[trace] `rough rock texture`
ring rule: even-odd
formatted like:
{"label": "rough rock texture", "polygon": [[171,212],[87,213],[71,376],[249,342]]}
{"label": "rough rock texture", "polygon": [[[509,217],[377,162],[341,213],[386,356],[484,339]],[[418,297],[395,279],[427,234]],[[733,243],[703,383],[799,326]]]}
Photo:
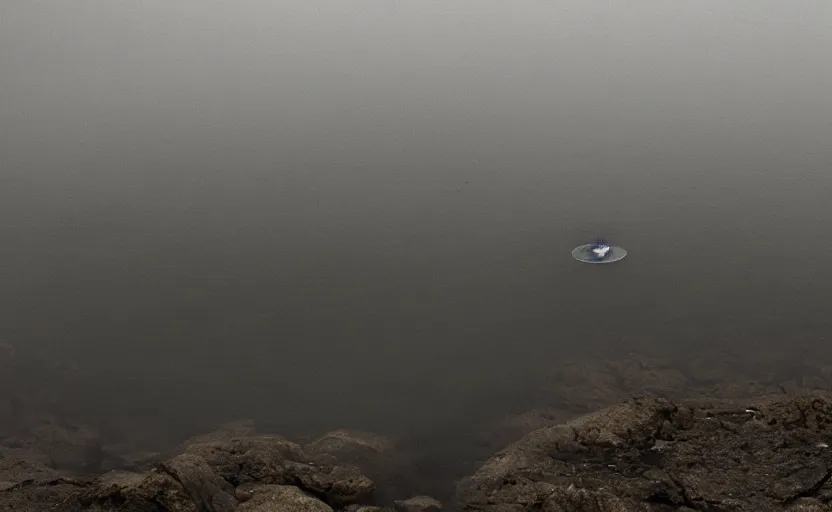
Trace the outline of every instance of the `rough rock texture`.
{"label": "rough rock texture", "polygon": [[308,462],[299,446],[279,436],[240,437],[221,440],[215,436],[208,436],[185,444],[187,451],[160,464],[156,470],[145,474],[123,474],[116,479],[104,479],[83,497],[82,501],[88,506],[95,506],[105,509],[120,510],[129,503],[130,510],[146,510],[150,504],[163,503],[167,512],[229,512],[240,508],[237,503],[246,503],[242,510],[256,511],[282,510],[303,511],[325,510],[357,503],[370,496],[374,488],[372,482],[353,467],[334,464],[317,464]]}
{"label": "rough rock texture", "polygon": [[[83,506],[83,510],[141,512],[153,510],[160,510],[166,512],[220,512],[228,509],[199,508],[193,496],[199,500],[200,481],[198,475],[191,476],[188,481],[194,488],[188,489],[173,475],[161,470],[155,470],[145,474],[118,472],[105,475],[94,485],[87,488],[78,498],[78,502]],[[207,487],[214,482],[213,478],[208,478]]]}
{"label": "rough rock texture", "polygon": [[[62,398],[73,377],[47,362],[0,345],[0,511],[115,511],[204,512],[218,510],[333,510],[338,512],[392,512],[395,501],[415,494],[428,494],[452,504],[447,491],[464,475],[470,475],[456,489],[461,504],[470,510],[832,510],[831,433],[827,436],[832,369],[829,356],[800,352],[797,363],[793,354],[705,351],[681,358],[607,353],[580,361],[562,360],[528,383],[531,395],[513,406],[537,410],[499,419],[505,411],[493,410],[472,420],[472,424],[412,435],[404,433],[395,441],[365,432],[335,430],[316,440],[303,439],[303,447],[280,436],[263,435],[246,419],[181,443],[180,433],[140,417],[92,418],[93,429]],[[492,428],[479,437],[473,420],[491,423]],[[644,397],[615,406],[634,392]],[[65,403],[63,413],[54,404]]]}
{"label": "rough rock texture", "polygon": [[89,485],[89,482],[79,481],[67,478],[40,481],[28,480],[6,488],[0,487],[0,512],[78,512],[80,508],[77,498],[78,494]]}
{"label": "rough rock texture", "polygon": [[203,458],[192,454],[182,454],[161,464],[161,469],[181,484],[199,510],[215,512],[232,512],[238,503],[234,495],[234,487],[227,481],[218,476]]}
{"label": "rough rock texture", "polygon": [[42,503],[52,503],[57,511],[197,512],[267,512],[274,511],[297,512],[328,512],[369,499],[374,489],[372,481],[360,473],[356,467],[336,463],[324,464],[310,462],[299,446],[279,436],[232,437],[207,435],[184,444],[185,452],[164,461],[148,472],[111,471],[93,480],[51,479],[29,479],[21,483],[10,482],[0,487],[0,510],[47,510]]}
{"label": "rough rock texture", "polygon": [[826,444],[832,437],[832,399],[827,393],[791,398],[782,396],[749,404],[711,401],[694,404],[677,404],[657,398],[637,398],[564,424],[540,428],[498,453],[471,476],[458,484],[457,499],[465,509],[489,512],[528,511],[587,511],[690,510],[772,511],[777,510],[829,510],[832,503],[832,454]]}
{"label": "rough rock texture", "polygon": [[238,437],[229,441],[193,443],[188,445],[188,452],[202,457],[225,479],[236,486],[251,482],[267,484],[294,485],[333,506],[340,507],[360,502],[370,497],[375,489],[373,482],[353,466],[334,464],[320,464],[309,461],[300,446],[279,436]]}
{"label": "rough rock texture", "polygon": [[254,487],[249,490],[250,498],[237,508],[236,512],[333,512],[333,508],[296,487],[279,485],[263,485]]}

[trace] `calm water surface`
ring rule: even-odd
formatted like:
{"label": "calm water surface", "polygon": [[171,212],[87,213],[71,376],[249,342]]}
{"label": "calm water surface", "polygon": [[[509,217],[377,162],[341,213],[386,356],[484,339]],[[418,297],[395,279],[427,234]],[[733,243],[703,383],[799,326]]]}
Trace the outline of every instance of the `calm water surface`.
{"label": "calm water surface", "polygon": [[[828,341],[830,285],[832,141],[832,5],[822,1],[622,5],[597,2],[311,2],[205,3],[24,3],[0,7],[0,201],[2,338],[77,362],[84,377],[106,383],[89,396],[98,410],[135,408],[174,418],[253,416],[293,425],[427,428],[464,418],[485,402],[499,408],[523,395],[541,371],[574,357],[608,351],[709,351],[746,345],[755,351]],[[631,252],[625,262],[602,267],[577,264],[568,254],[574,246],[601,234]]]}

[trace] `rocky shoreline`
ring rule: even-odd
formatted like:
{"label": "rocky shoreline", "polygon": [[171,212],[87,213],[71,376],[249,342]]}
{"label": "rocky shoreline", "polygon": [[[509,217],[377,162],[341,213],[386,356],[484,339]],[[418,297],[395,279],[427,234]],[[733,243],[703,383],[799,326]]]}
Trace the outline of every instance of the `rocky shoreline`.
{"label": "rocky shoreline", "polygon": [[490,512],[553,511],[623,512],[628,511],[815,511],[832,510],[832,394],[817,392],[796,396],[776,395],[748,401],[706,400],[672,402],[663,398],[637,397],[566,422],[538,428],[494,454],[470,475],[456,482],[454,498],[443,503],[427,496],[391,498],[382,486],[408,480],[408,462],[389,439],[369,433],[334,431],[304,446],[280,436],[258,433],[251,422],[239,422],[185,442],[169,455],[151,455],[127,469],[114,469],[98,476],[58,470],[51,459],[33,447],[3,445],[0,460],[0,510],[8,511],[253,512],[368,512],[377,511],[436,512],[444,509]]}
{"label": "rocky shoreline", "polygon": [[590,363],[562,363],[547,377],[539,408],[508,416],[485,427],[443,438],[397,439],[369,432],[335,430],[312,439],[292,439],[263,430],[252,420],[237,421],[152,453],[137,439],[114,444],[86,425],[42,413],[19,419],[9,397],[1,397],[0,428],[0,511],[261,512],[396,512],[478,511],[482,512],[639,511],[832,511],[832,371],[812,357],[802,369],[778,373],[776,364],[726,359],[683,363],[633,356]]}
{"label": "rocky shoreline", "polygon": [[720,400],[675,403],[658,398],[635,398],[573,421],[536,430],[495,455],[457,487],[457,500],[466,509],[487,512],[530,511],[680,511],[701,510],[772,511],[776,510],[817,511],[832,509],[832,452],[828,446],[832,438],[832,395],[821,393],[791,397],[765,397],[747,402]]}

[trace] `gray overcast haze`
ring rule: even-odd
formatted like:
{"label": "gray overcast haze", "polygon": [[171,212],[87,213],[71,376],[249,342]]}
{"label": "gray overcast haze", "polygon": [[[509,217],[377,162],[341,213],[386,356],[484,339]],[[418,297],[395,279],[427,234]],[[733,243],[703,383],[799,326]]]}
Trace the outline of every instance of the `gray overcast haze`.
{"label": "gray overcast haze", "polygon": [[[76,363],[80,375],[93,383],[88,406],[98,414],[134,408],[185,424],[251,416],[287,429],[357,427],[386,431],[429,431],[472,418],[489,403],[498,415],[533,395],[543,371],[571,358],[616,351],[753,350],[828,341],[832,238],[832,3],[826,0],[725,2],[475,1],[84,1],[4,2],[0,8],[0,285],[3,341]],[[572,261],[571,248],[601,234],[631,251],[625,262],[600,268]]]}

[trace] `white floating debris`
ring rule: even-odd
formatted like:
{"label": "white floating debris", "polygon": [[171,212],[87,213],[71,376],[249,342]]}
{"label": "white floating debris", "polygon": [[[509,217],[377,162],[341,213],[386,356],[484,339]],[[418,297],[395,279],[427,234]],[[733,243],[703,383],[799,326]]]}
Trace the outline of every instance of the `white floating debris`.
{"label": "white floating debris", "polygon": [[581,262],[588,263],[611,263],[619,261],[623,259],[627,256],[627,251],[621,247],[603,244],[604,245],[592,244],[587,244],[576,247],[572,252],[573,258]]}

